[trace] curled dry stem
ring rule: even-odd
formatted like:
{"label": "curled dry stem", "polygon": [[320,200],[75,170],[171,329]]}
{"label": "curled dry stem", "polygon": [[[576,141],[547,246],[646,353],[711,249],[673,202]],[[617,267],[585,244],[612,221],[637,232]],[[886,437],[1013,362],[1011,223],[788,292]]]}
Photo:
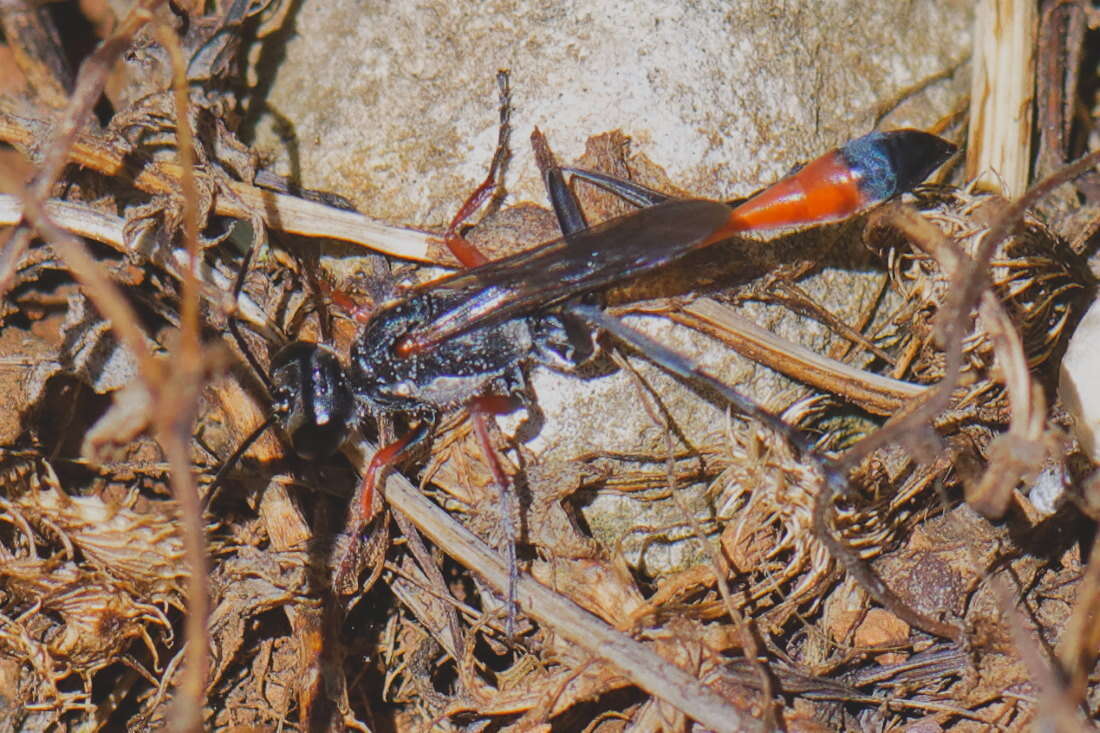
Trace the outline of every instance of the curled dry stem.
{"label": "curled dry stem", "polygon": [[193,137],[190,124],[186,66],[177,35],[166,24],[156,26],[157,38],[168,51],[172,65],[172,79],[176,110],[177,152],[183,198],[182,218],[184,242],[189,261],[183,272],[180,337],[176,346],[179,358],[174,358],[163,389],[155,393],[157,405],[154,410],[157,436],[170,464],[173,493],[181,508],[185,554],[190,570],[187,583],[186,658],[175,706],[173,725],[179,731],[201,730],[207,677],[209,640],[207,626],[209,611],[206,546],[201,507],[191,465],[190,440],[197,411],[203,372],[201,343],[199,339],[198,216],[198,191],[194,172]]}

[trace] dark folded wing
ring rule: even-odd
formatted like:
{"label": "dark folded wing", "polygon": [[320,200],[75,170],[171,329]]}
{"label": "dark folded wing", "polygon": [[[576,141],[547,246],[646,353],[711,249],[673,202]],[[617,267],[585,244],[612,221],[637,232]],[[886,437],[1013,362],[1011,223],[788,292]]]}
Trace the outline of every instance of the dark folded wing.
{"label": "dark folded wing", "polygon": [[559,303],[573,296],[591,291],[662,266],[713,240],[713,236],[729,219],[731,209],[722,203],[695,199],[676,199],[655,205],[514,255],[426,284],[424,290],[438,295],[440,300],[451,304],[446,311],[412,336],[421,346],[441,342],[459,333],[524,315]]}

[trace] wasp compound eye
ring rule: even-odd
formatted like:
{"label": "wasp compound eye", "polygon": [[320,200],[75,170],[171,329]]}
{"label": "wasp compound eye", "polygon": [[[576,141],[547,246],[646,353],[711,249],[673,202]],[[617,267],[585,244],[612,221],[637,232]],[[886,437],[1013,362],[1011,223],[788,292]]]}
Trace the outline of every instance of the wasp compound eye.
{"label": "wasp compound eye", "polygon": [[346,381],[343,368],[335,354],[326,347],[306,342],[295,342],[283,348],[271,360],[271,376],[275,394],[275,406],[292,447],[298,455],[307,460],[327,458],[337,452],[347,438],[355,413],[355,401]]}

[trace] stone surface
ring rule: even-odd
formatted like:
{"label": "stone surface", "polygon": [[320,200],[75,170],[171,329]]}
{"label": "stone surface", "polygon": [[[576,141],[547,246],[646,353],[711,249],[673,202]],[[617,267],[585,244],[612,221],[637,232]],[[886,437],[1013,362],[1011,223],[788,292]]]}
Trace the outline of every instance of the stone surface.
{"label": "stone surface", "polygon": [[1073,416],[1075,432],[1083,450],[1095,462],[1100,463],[1100,369],[1100,299],[1092,304],[1071,338],[1060,367],[1060,377],[1059,392],[1068,412]]}
{"label": "stone surface", "polygon": [[[880,111],[891,111],[888,126],[929,126],[953,110],[966,90],[966,77],[931,83],[895,110],[891,107],[905,91],[946,72],[968,53],[971,2],[922,0],[906,3],[846,2],[718,2],[668,3],[657,0],[605,3],[498,0],[494,2],[337,3],[306,0],[293,14],[283,49],[265,97],[269,111],[257,128],[258,147],[276,156],[283,173],[298,173],[304,185],[346,195],[365,213],[405,225],[442,226],[465,195],[483,176],[495,144],[497,119],[496,70],[510,69],[513,92],[513,159],[506,182],[517,200],[545,201],[526,138],[537,124],[564,160],[579,155],[588,136],[620,128],[635,141],[635,149],[665,167],[677,185],[704,196],[723,197],[747,193],[824,150],[873,127]],[[278,129],[297,135],[291,145]]]}

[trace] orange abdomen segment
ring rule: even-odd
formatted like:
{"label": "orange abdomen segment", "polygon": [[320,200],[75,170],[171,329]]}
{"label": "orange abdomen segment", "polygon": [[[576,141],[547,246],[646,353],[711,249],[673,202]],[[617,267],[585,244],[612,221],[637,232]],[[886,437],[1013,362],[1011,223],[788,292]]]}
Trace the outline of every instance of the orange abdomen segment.
{"label": "orange abdomen segment", "polygon": [[859,177],[846,162],[839,151],[833,151],[813,161],[794,174],[782,180],[741,204],[732,211],[726,231],[732,233],[749,230],[761,230],[792,227],[842,219],[851,215],[867,204],[859,186]]}

